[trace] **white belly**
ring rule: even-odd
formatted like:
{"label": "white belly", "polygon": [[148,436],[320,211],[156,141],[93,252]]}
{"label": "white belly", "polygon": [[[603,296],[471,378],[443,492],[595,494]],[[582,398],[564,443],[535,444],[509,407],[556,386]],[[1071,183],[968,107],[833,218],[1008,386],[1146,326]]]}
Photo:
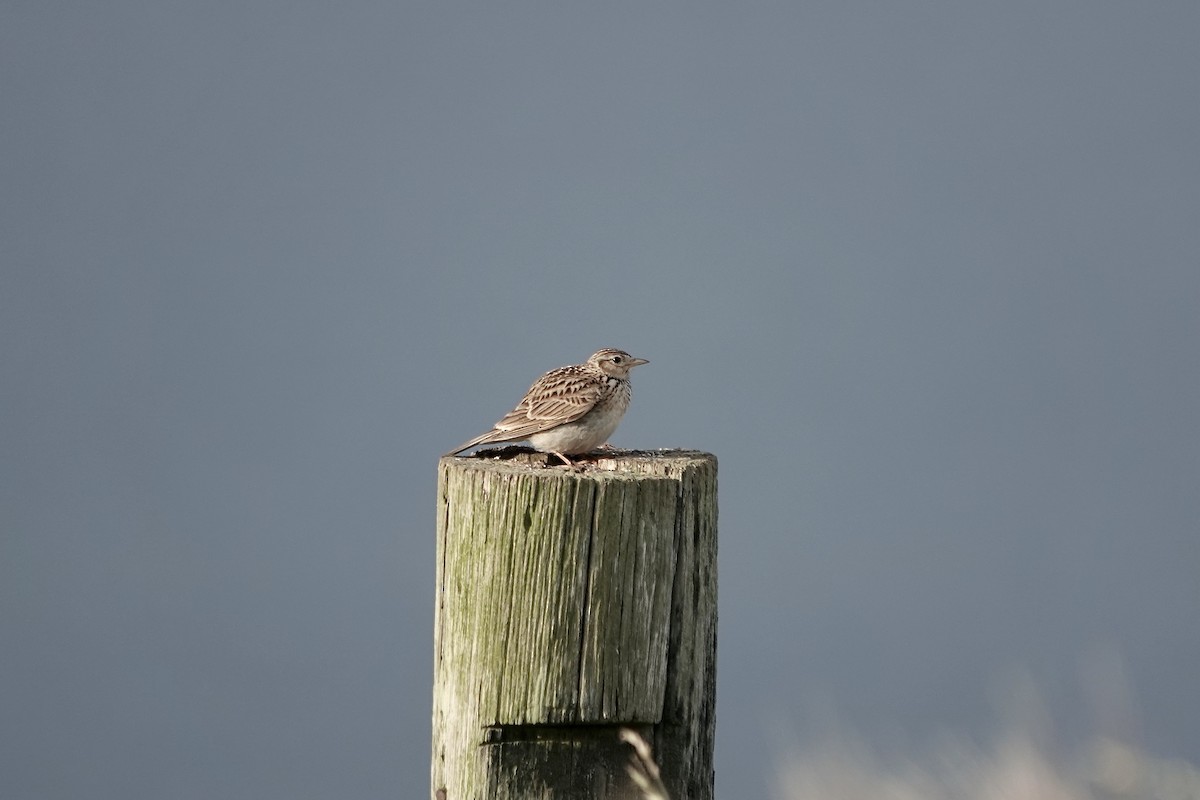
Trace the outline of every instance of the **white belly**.
{"label": "white belly", "polygon": [[532,435],[529,440],[534,448],[542,452],[557,452],[566,455],[587,453],[605,443],[615,430],[620,422],[624,409],[614,404],[606,409],[596,408],[577,421],[565,424],[544,432]]}

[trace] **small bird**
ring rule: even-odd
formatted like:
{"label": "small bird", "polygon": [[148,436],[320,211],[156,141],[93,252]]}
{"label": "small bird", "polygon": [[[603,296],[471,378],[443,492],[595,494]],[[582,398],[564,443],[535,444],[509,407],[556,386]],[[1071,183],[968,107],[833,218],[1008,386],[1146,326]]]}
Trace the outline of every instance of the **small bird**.
{"label": "small bird", "polygon": [[492,429],[466,442],[447,454],[451,456],[476,445],[528,440],[536,450],[554,454],[568,466],[575,466],[568,456],[586,453],[604,444],[615,430],[629,405],[631,397],[629,374],[632,368],[649,362],[617,349],[605,348],[596,352],[583,364],[566,366],[547,372],[534,383],[516,407],[495,424]]}

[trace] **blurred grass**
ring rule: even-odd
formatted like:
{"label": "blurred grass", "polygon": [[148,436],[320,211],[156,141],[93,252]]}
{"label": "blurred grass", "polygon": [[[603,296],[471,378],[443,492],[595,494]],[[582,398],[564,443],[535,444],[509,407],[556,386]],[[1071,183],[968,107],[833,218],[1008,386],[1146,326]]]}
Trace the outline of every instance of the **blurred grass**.
{"label": "blurred grass", "polygon": [[1200,770],[1186,761],[1156,758],[1139,749],[1110,738],[1096,738],[1077,759],[1053,759],[1033,736],[1014,735],[1002,739],[991,751],[984,751],[964,741],[945,742],[924,764],[911,760],[897,764],[883,764],[866,746],[841,740],[787,756],[777,771],[773,797],[786,800],[1200,800]]}
{"label": "blurred grass", "polygon": [[[846,727],[829,707],[814,714],[819,726],[803,743],[795,739],[778,750],[767,796],[773,800],[1200,800],[1200,768],[1186,760],[1160,758],[1127,741],[1139,727],[1136,703],[1118,652],[1104,647],[1083,658],[1084,687],[1096,714],[1097,728],[1107,735],[1096,735],[1069,751],[1054,744],[1050,715],[1030,676],[1020,670],[1011,673],[993,695],[1004,722],[996,739],[986,747],[965,736],[945,735],[938,739],[932,749],[919,756],[904,755],[885,758]],[[669,800],[648,745],[632,731],[624,731],[621,739],[631,746],[629,773],[646,800]]]}
{"label": "blurred grass", "polygon": [[[930,756],[886,762],[861,741],[843,733],[806,747],[796,746],[779,760],[769,797],[779,800],[1200,800],[1200,769],[1185,760],[1159,758],[1113,737],[1095,737],[1073,757],[1054,756],[1044,737],[1033,728],[1004,735],[989,749],[980,748],[966,738],[943,738]],[[648,745],[634,731],[624,730],[621,738],[632,747],[628,772],[646,800],[670,800]]]}

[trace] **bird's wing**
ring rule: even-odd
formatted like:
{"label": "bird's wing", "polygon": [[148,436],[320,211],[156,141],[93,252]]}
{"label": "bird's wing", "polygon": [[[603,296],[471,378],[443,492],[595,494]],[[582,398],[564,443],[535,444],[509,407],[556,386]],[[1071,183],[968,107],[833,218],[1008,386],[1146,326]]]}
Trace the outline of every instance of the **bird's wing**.
{"label": "bird's wing", "polygon": [[450,453],[456,453],[480,444],[520,441],[540,432],[577,420],[593,408],[602,396],[603,385],[597,383],[594,377],[577,373],[570,367],[550,372],[538,380],[517,406],[494,425],[493,429],[465,443]]}
{"label": "bird's wing", "polygon": [[513,439],[522,439],[534,434],[577,420],[593,408],[602,396],[602,384],[598,384],[593,376],[577,374],[573,371],[555,370],[537,382],[529,391],[516,408],[495,424],[494,429]]}

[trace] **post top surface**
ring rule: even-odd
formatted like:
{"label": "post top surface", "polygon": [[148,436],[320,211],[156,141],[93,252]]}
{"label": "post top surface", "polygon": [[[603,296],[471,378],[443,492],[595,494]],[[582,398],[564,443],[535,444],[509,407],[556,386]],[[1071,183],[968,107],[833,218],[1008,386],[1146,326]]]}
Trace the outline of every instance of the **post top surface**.
{"label": "post top surface", "polygon": [[467,456],[442,456],[440,465],[464,469],[510,474],[542,474],[548,477],[556,475],[595,477],[609,475],[654,476],[672,476],[689,469],[705,468],[716,469],[716,456],[703,451],[677,449],[601,451],[593,455],[573,457],[577,465],[574,469],[561,464],[554,455],[538,452],[528,447],[506,446],[499,448],[489,448]]}

